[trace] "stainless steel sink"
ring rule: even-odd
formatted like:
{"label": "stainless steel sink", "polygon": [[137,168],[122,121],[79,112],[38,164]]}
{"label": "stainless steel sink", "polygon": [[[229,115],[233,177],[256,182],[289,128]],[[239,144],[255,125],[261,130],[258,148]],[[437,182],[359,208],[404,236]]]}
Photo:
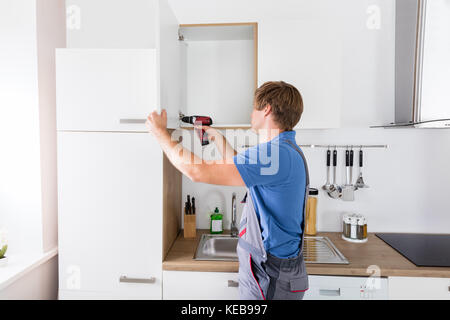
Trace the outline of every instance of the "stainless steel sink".
{"label": "stainless steel sink", "polygon": [[[232,261],[238,261],[236,249],[238,238],[230,235],[219,235],[203,234],[199,242],[194,258],[196,260],[209,260]],[[304,241],[304,253],[305,263],[317,263],[340,264],[348,264],[349,262],[327,237],[313,237],[305,236]]]}
{"label": "stainless steel sink", "polygon": [[238,261],[236,250],[238,239],[237,237],[233,237],[230,235],[219,235],[203,234],[201,238],[194,257],[195,260],[215,260],[234,261]]}

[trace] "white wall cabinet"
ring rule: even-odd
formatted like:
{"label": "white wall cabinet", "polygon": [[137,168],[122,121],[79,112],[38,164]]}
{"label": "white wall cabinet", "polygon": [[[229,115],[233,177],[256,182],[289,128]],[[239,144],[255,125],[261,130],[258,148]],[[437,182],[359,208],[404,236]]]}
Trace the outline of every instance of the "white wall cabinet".
{"label": "white wall cabinet", "polygon": [[339,128],[340,124],[343,74],[342,69],[342,46],[340,38],[326,30],[328,24],[319,22],[315,23],[308,20],[267,20],[259,24],[259,86],[267,81],[277,81],[282,80],[292,84],[298,88],[302,95],[304,104],[304,113],[296,129]]}
{"label": "white wall cabinet", "polygon": [[[68,49],[57,50],[57,84],[58,130],[123,131],[146,131],[143,121],[151,111],[165,108],[168,113],[168,128],[178,127],[178,113],[184,111],[182,102],[181,45],[178,39],[178,22],[166,0],[137,1],[130,6],[129,2],[124,0],[106,1],[68,1],[68,21],[71,21],[71,11],[80,13],[80,29],[68,29]],[[108,18],[101,28],[97,18],[103,14],[104,8],[110,8],[112,16],[119,15],[114,26]],[[125,41],[135,37],[139,34],[142,41],[133,40]],[[123,20],[130,16],[137,17],[135,21]],[[143,27],[138,29],[137,21],[141,21]],[[117,33],[118,26],[122,32]]]}
{"label": "white wall cabinet", "polygon": [[158,80],[157,51],[153,49],[61,49],[57,51],[57,130],[120,131],[145,131],[144,123],[129,123],[131,119],[145,119],[151,110],[156,110],[158,105]]}
{"label": "white wall cabinet", "polygon": [[448,278],[415,277],[389,277],[389,299],[396,300],[425,300],[429,299],[436,300],[450,300],[450,279]]}
{"label": "white wall cabinet", "polygon": [[181,271],[163,271],[163,299],[168,300],[234,300],[239,299],[238,282],[238,273],[218,272],[203,272]]}
{"label": "white wall cabinet", "polygon": [[[61,299],[67,291],[70,298],[86,292],[96,292],[100,294],[116,295],[125,298],[161,299],[162,223],[162,154],[155,140],[148,134],[128,133],[114,133],[58,132],[59,222],[59,286]],[[122,275],[131,278],[146,279],[155,278],[154,283],[131,283],[118,281]]]}

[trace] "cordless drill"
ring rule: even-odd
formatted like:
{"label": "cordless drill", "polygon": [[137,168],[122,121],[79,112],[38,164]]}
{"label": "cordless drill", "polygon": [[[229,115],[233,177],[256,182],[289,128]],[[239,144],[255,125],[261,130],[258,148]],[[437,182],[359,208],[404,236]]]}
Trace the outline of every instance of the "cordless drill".
{"label": "cordless drill", "polygon": [[[197,126],[208,126],[212,125],[213,122],[211,118],[207,116],[184,116],[186,115],[180,113],[180,119],[182,122],[191,124]],[[202,147],[203,146],[210,144],[209,143],[206,131],[204,129],[200,129],[194,128],[195,132],[196,132],[200,139]]]}

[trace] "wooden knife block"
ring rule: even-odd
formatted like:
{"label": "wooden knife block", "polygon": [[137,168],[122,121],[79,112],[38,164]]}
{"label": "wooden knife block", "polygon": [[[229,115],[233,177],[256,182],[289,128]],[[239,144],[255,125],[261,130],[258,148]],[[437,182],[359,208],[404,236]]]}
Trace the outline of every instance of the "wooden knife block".
{"label": "wooden knife block", "polygon": [[195,238],[196,236],[196,216],[195,214],[189,215],[184,214],[184,238]]}

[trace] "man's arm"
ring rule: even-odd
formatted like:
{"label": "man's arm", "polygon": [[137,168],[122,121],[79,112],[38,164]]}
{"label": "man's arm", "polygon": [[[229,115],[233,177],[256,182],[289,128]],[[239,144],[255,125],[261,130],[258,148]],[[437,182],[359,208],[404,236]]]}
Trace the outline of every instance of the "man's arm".
{"label": "man's arm", "polygon": [[181,172],[193,181],[219,185],[236,186],[246,186],[240,175],[234,163],[225,163],[205,162],[189,151],[184,148],[175,141],[172,140],[167,130],[167,113],[163,109],[160,115],[155,111],[150,114],[147,119],[146,124],[149,130],[158,141],[163,151],[174,166]]}

